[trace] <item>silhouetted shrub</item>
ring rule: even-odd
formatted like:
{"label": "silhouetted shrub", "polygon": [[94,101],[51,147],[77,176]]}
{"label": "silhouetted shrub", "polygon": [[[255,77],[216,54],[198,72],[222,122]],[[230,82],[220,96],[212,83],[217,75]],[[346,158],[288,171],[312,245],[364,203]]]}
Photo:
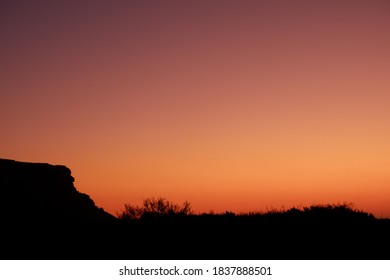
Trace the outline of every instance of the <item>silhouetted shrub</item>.
{"label": "silhouetted shrub", "polygon": [[373,219],[375,218],[372,214],[359,210],[353,208],[353,204],[344,202],[344,203],[331,204],[319,205],[313,205],[309,207],[304,207],[303,212],[308,215],[319,217],[325,217],[351,220],[355,218],[364,219]]}
{"label": "silhouetted shrub", "polygon": [[129,204],[125,204],[125,210],[121,213],[118,214],[118,218],[125,220],[135,220],[143,218],[156,217],[176,216],[181,215],[187,215],[192,214],[191,206],[188,201],[183,202],[181,205],[171,202],[162,197],[158,198],[150,198],[144,199],[142,206],[134,206]]}

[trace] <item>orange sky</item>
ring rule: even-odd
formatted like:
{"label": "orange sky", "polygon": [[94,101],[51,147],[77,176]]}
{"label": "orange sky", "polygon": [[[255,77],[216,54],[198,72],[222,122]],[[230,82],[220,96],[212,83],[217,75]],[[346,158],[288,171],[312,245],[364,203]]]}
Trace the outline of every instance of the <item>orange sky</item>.
{"label": "orange sky", "polygon": [[2,1],[0,5],[0,158],[67,165],[72,171],[77,189],[88,194],[97,204],[113,214],[122,209],[124,203],[140,203],[144,197],[162,196],[177,203],[188,199],[196,211],[246,211],[324,203],[353,202],[356,208],[371,212],[378,216],[390,217],[390,3],[386,1],[162,1],[65,1]]}

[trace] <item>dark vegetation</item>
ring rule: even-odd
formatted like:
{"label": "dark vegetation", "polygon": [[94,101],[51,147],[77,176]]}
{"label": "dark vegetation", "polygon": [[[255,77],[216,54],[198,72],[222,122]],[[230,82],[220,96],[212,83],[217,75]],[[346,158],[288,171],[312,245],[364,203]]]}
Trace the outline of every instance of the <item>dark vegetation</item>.
{"label": "dark vegetation", "polygon": [[2,245],[0,252],[0,259],[390,259],[390,219],[376,219],[372,214],[357,210],[347,203],[310,206],[285,210],[273,210],[265,212],[241,213],[194,213],[189,202],[177,204],[162,198],[146,198],[142,206],[126,205],[124,210],[114,217],[95,205],[88,195],[78,192],[73,185],[73,179],[67,167],[44,164],[23,163],[0,159],[0,234]]}
{"label": "dark vegetation", "polygon": [[182,205],[176,204],[167,200],[164,198],[156,198],[155,197],[144,199],[142,207],[137,206],[133,206],[129,204],[125,204],[125,210],[118,214],[118,218],[125,221],[138,220],[143,220],[153,218],[157,218],[178,217],[192,214],[191,206],[189,202],[185,201]]}
{"label": "dark vegetation", "polygon": [[[352,208],[352,204],[344,203],[319,205],[283,210],[272,210],[265,212],[239,213],[228,212],[222,213],[206,213],[194,214],[191,210],[190,205],[187,201],[180,205],[169,202],[163,198],[152,198],[145,200],[142,207],[126,205],[125,210],[117,215],[126,227],[137,229],[139,234],[146,237],[148,246],[161,249],[154,251],[158,258],[164,258],[164,252],[170,252],[177,258],[190,258],[197,255],[202,258],[239,259],[251,258],[260,259],[390,259],[390,244],[387,237],[390,232],[390,219],[377,219],[372,214]],[[160,209],[171,209],[167,211],[160,211]]]}

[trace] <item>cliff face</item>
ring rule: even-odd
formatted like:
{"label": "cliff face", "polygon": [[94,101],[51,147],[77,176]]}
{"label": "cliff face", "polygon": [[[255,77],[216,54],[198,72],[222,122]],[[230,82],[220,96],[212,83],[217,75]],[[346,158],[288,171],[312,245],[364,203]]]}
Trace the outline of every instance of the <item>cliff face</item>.
{"label": "cliff face", "polygon": [[95,205],[94,201],[86,194],[80,192],[73,186],[74,179],[69,168],[59,165],[52,165],[44,163],[35,163],[19,162],[12,160],[0,159],[0,218],[4,221],[11,221],[19,223],[37,223],[42,222],[48,224],[65,223],[69,224],[76,223],[82,224],[89,223],[102,223],[114,221],[116,218]]}

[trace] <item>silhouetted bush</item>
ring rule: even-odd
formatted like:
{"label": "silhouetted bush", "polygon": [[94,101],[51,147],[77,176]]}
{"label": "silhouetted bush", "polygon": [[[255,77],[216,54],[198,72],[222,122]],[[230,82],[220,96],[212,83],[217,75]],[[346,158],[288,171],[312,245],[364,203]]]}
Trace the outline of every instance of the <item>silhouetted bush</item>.
{"label": "silhouetted bush", "polygon": [[134,206],[129,204],[125,204],[125,210],[121,213],[118,214],[118,217],[123,220],[135,220],[144,218],[157,217],[177,216],[182,215],[187,215],[192,214],[191,206],[188,201],[183,202],[181,205],[171,202],[162,197],[158,198],[150,198],[144,199],[142,207],[138,206]]}

